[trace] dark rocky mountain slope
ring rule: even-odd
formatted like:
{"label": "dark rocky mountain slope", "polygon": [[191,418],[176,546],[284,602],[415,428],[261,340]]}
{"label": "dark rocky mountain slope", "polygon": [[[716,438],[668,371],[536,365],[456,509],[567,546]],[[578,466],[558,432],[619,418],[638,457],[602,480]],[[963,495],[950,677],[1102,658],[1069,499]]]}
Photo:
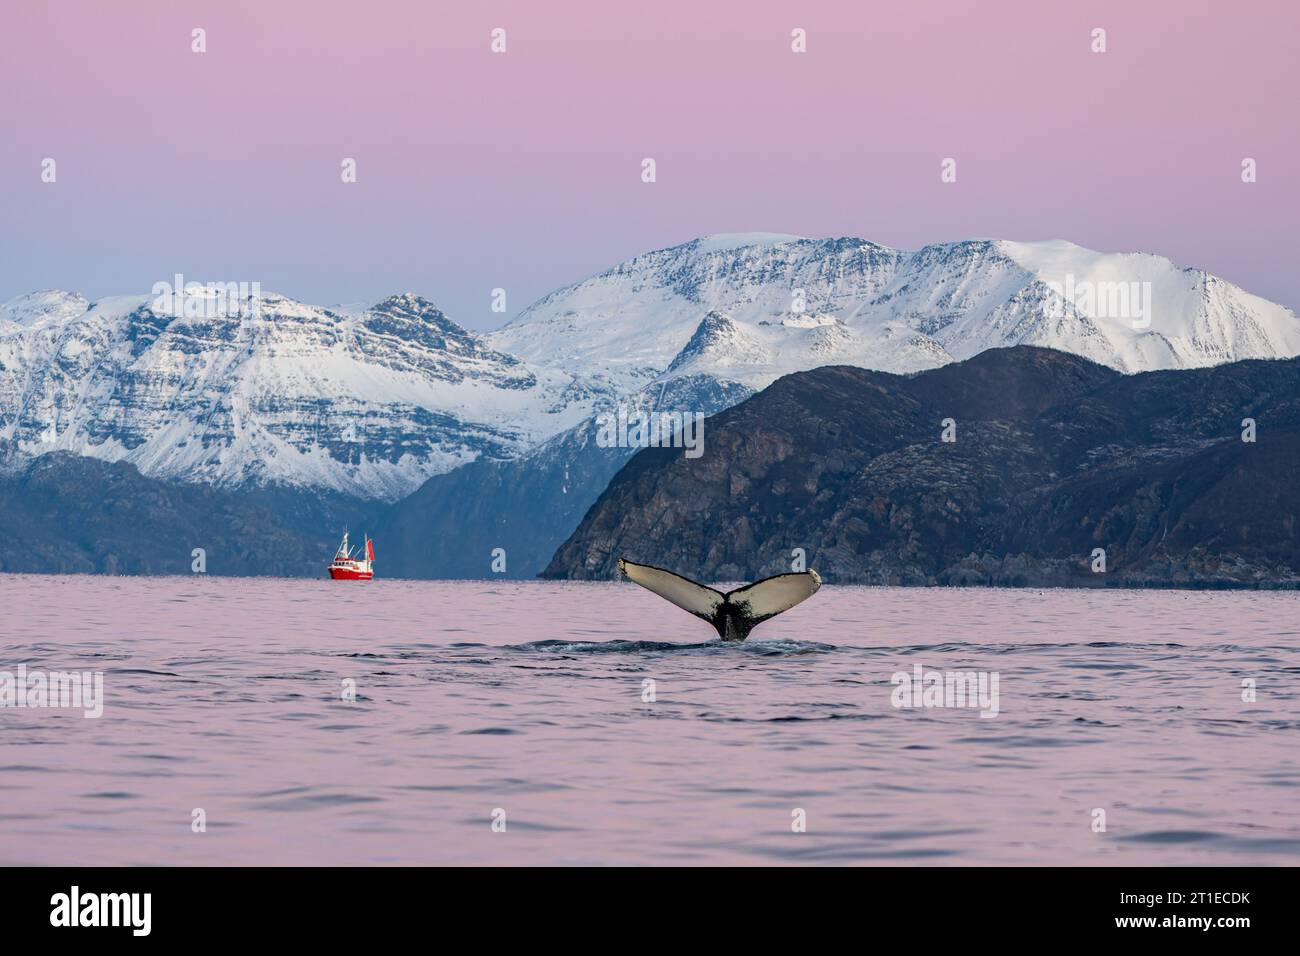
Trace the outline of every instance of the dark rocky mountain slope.
{"label": "dark rocky mountain slope", "polygon": [[238,575],[323,576],[344,522],[351,519],[355,529],[367,518],[364,503],[325,499],[300,490],[261,489],[255,494],[231,492],[202,485],[166,481],[141,475],[134,466],[124,462],[111,463],[61,452],[41,456],[20,469],[0,474],[0,522],[5,545],[0,550],[0,572],[139,574],[192,574],[193,548],[204,549],[207,574]]}
{"label": "dark rocky mountain slope", "polygon": [[[788,570],[795,547],[830,582],[920,585],[1296,587],[1300,579],[1300,359],[1244,361],[1210,368],[1123,375],[1068,353],[1023,346],[987,351],[965,362],[905,377],[847,367],[827,367],[785,377],[750,399],[707,420],[703,456],[692,461],[668,449],[644,449],[619,472],[542,574],[550,578],[613,578],[619,556],[672,569],[704,581],[748,580]],[[1242,441],[1244,418],[1257,421],[1257,442]],[[1094,549],[1105,550],[1106,572],[1092,571]],[[941,441],[946,418],[955,419],[956,441]]]}

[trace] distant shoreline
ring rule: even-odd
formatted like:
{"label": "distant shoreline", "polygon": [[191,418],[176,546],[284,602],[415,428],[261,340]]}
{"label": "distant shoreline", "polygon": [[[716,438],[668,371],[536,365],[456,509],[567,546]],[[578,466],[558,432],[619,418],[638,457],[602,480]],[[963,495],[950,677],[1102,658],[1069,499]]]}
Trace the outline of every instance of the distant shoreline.
{"label": "distant shoreline", "polygon": [[[302,582],[317,581],[341,590],[351,587],[381,586],[386,583],[417,584],[501,584],[572,585],[592,586],[611,585],[627,586],[625,582],[612,579],[582,579],[523,577],[423,578],[378,576],[371,582],[332,582],[327,575],[215,574],[109,574],[97,572],[16,570],[2,570],[0,577],[84,578],[88,580],[158,580],[183,579],[197,582],[205,579]],[[1064,584],[1060,583],[984,584],[895,583],[858,581],[825,581],[823,586],[833,588],[858,588],[882,590],[1002,591],[1021,592],[1038,590],[1045,591],[1166,592],[1170,591],[1203,592],[1300,591],[1300,581],[1251,583],[1229,582],[1132,583]],[[742,585],[741,581],[710,581],[710,586]]]}

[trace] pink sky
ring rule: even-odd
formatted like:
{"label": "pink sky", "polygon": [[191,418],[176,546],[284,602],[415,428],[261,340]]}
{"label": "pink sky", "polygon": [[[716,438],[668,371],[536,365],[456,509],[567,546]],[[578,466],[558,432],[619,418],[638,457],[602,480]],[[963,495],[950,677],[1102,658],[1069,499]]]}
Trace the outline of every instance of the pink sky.
{"label": "pink sky", "polygon": [[[1291,2],[1164,0],[1157,2],[865,2],[442,3],[390,0],[133,0],[7,4],[0,34],[0,300],[41,287],[75,288],[90,296],[141,291],[179,271],[194,279],[245,280],[315,302],[371,301],[404,289],[425,294],[472,328],[501,324],[489,308],[492,287],[506,287],[510,315],[541,294],[638,253],[713,232],[763,231],[859,236],[903,248],[968,237],[1065,238],[1097,249],[1153,251],[1204,268],[1293,307],[1300,306],[1298,120],[1300,5]],[[942,158],[958,159],[958,183],[940,183]],[[342,158],[358,160],[358,183],[340,183]],[[1259,182],[1240,182],[1242,157],[1257,159]],[[493,27],[507,29],[508,53],[489,52]],[[807,30],[808,53],[791,53],[790,30]],[[1089,52],[1094,27],[1107,30],[1108,53]],[[207,54],[189,50],[194,27],[207,29]],[[57,160],[57,184],[39,181],[44,157]],[[641,183],[640,162],[656,158],[658,182]]]}

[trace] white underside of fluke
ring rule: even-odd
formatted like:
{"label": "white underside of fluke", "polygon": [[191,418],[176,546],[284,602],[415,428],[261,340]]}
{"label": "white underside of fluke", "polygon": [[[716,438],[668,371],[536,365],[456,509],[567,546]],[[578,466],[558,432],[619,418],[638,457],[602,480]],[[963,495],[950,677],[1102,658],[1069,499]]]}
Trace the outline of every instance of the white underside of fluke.
{"label": "white underside of fluke", "polygon": [[737,639],[730,636],[731,630],[724,627],[728,608],[746,624],[745,630],[773,617],[811,597],[821,587],[821,580],[816,571],[784,574],[762,580],[725,593],[697,583],[667,570],[620,559],[619,570],[630,580],[694,615],[714,624],[725,639]]}

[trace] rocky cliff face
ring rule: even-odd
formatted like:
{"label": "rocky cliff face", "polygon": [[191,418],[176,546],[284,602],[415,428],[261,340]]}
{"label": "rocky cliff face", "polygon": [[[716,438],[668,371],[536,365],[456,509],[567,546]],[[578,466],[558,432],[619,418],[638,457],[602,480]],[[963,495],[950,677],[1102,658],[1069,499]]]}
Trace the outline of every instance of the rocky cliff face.
{"label": "rocky cliff face", "polygon": [[[545,570],[545,577],[613,578],[619,556],[671,568],[700,580],[747,580],[789,569],[794,548],[829,581],[842,583],[1126,586],[1298,586],[1300,577],[1300,360],[1239,362],[1214,368],[1123,376],[1073,355],[1031,347],[986,351],[966,362],[906,377],[836,366],[787,377],[740,405],[709,419],[705,454],[693,461],[652,449],[641,452],[623,468]],[[1244,418],[1257,421],[1257,442],[1242,442]],[[1105,549],[1106,572],[1093,573],[1094,549]],[[944,419],[952,419],[956,441],[944,442]]]}

